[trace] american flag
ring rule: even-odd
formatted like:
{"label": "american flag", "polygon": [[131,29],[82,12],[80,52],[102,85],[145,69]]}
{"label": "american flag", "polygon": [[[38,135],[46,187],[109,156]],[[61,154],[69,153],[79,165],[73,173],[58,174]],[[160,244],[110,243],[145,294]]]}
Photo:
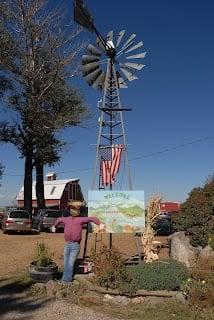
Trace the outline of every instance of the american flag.
{"label": "american flag", "polygon": [[105,146],[101,146],[100,150],[101,158],[101,167],[100,169],[101,171],[102,185],[105,186],[109,184],[113,184],[115,181],[115,176],[119,171],[123,147],[119,144],[120,145]]}

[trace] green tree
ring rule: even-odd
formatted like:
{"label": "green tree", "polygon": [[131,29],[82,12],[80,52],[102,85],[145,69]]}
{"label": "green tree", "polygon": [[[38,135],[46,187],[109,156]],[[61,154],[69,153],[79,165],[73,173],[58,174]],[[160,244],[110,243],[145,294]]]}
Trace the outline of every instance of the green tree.
{"label": "green tree", "polygon": [[194,188],[189,194],[189,196],[185,202],[181,206],[181,211],[173,217],[172,223],[174,231],[184,231],[190,237],[192,246],[203,246],[207,245],[209,241],[209,237],[213,234],[214,222],[214,175],[209,177],[203,187]]}
{"label": "green tree", "polygon": [[83,104],[83,95],[71,83],[71,78],[78,74],[79,66],[76,59],[80,51],[84,48],[85,44],[78,41],[78,36],[81,30],[73,28],[70,16],[65,15],[71,11],[65,8],[50,10],[48,6],[50,2],[43,0],[10,0],[0,4],[0,43],[3,54],[0,66],[0,71],[13,86],[6,98],[7,108],[10,113],[10,120],[0,122],[0,142],[11,143],[19,150],[20,154],[25,160],[24,185],[24,205],[27,209],[32,210],[32,172],[34,165],[37,170],[37,194],[40,198],[39,205],[44,206],[43,187],[43,166],[47,164],[52,165],[61,158],[59,154],[65,142],[60,139],[59,134],[63,129],[73,126],[84,126],[90,116],[88,108]]}

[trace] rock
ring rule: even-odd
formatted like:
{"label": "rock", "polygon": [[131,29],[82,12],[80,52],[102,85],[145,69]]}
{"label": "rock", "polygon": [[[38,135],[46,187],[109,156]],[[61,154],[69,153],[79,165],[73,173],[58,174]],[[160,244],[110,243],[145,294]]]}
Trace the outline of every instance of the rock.
{"label": "rock", "polygon": [[90,304],[98,305],[102,305],[103,303],[103,295],[95,291],[86,290],[79,298],[82,304],[84,302],[85,305],[92,305]]}
{"label": "rock", "polygon": [[179,302],[183,304],[188,302],[187,301],[182,293],[183,292],[177,292],[175,296],[173,297]]}
{"label": "rock", "polygon": [[60,288],[59,284],[55,281],[54,280],[50,280],[45,284],[47,295],[51,296],[49,295],[55,295],[56,293]]}
{"label": "rock", "polygon": [[145,302],[145,297],[135,297],[131,299],[131,302],[134,304],[141,304]]}
{"label": "rock", "polygon": [[118,295],[114,297],[111,301],[112,304],[127,305],[129,304],[131,299],[126,297],[127,296],[122,296]]}
{"label": "rock", "polygon": [[176,232],[169,236],[170,246],[170,258],[171,258],[181,263],[187,267],[187,268],[191,268],[194,266],[197,259],[198,254],[198,250],[192,246],[190,244],[189,238],[185,236],[185,232]]}
{"label": "rock", "polygon": [[104,302],[110,302],[114,297],[112,295],[108,294],[104,294],[103,299]]}
{"label": "rock", "polygon": [[167,300],[165,299],[170,299],[168,298],[153,296],[147,296],[145,297],[144,297],[146,305],[147,304],[153,305],[158,304],[162,304]]}
{"label": "rock", "polygon": [[206,246],[202,249],[200,251],[198,257],[198,259],[203,260],[201,259],[206,260],[212,258],[214,258],[214,250],[208,245]]}

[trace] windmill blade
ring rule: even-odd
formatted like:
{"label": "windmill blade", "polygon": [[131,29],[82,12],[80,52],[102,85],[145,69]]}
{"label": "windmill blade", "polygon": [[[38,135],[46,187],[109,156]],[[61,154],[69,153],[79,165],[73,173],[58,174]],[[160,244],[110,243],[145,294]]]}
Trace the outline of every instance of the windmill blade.
{"label": "windmill blade", "polygon": [[134,46],[127,50],[124,51],[127,53],[128,53],[137,49],[143,46],[143,42],[141,41],[139,42],[135,45]]}
{"label": "windmill blade", "polygon": [[98,76],[97,78],[92,85],[92,87],[98,90],[99,91],[101,91],[103,89],[106,77],[106,72],[102,71]]}
{"label": "windmill blade", "polygon": [[103,71],[99,68],[97,69],[85,76],[84,77],[85,81],[87,82],[89,86],[92,86],[96,80],[100,75],[102,72]]}
{"label": "windmill blade", "polygon": [[91,55],[83,55],[82,58],[82,65],[88,64],[99,61],[99,58],[97,56]]}
{"label": "windmill blade", "polygon": [[121,67],[120,71],[121,69],[122,72],[130,82],[137,79],[139,78],[134,75],[134,74],[122,67]]}
{"label": "windmill blade", "polygon": [[87,50],[90,54],[98,56],[101,56],[103,52],[91,44],[89,44],[87,48]]}
{"label": "windmill blade", "polygon": [[145,65],[136,63],[126,62],[125,63],[121,64],[123,63],[119,64],[120,66],[125,68],[137,70],[141,70]]}
{"label": "windmill blade", "polygon": [[82,70],[83,76],[85,76],[94,71],[98,68],[99,68],[99,63],[97,62],[92,62],[94,63],[90,63],[88,64],[82,65]]}
{"label": "windmill blade", "polygon": [[136,36],[136,34],[132,34],[125,43],[122,47],[122,50],[125,50],[130,44],[134,39]]}
{"label": "windmill blade", "polygon": [[127,56],[126,59],[132,59],[145,58],[146,54],[146,52],[144,52],[142,53],[136,54],[131,56]]}
{"label": "windmill blade", "polygon": [[121,30],[119,33],[116,45],[117,48],[119,46],[125,33],[125,30]]}
{"label": "windmill blade", "polygon": [[[144,45],[142,41],[136,42],[135,40],[136,34],[132,34],[128,37],[126,37],[126,30],[121,30],[118,35],[111,29],[107,34],[105,40],[97,35],[96,43],[95,45],[89,44],[87,48],[87,53],[82,56],[82,73],[85,80],[89,85],[98,90],[111,90],[108,88],[112,88],[112,82],[118,85],[118,89],[126,88],[128,87],[128,83],[139,78],[135,75],[145,66],[139,59],[145,58],[146,52],[140,52],[140,48]],[[110,61],[113,63],[116,72],[116,76],[109,73],[104,68]],[[122,54],[124,59],[119,60]],[[117,48],[117,53],[115,48]],[[134,61],[135,59],[139,60]]]}
{"label": "windmill blade", "polygon": [[108,32],[107,37],[107,41],[113,41],[113,30],[112,30]]}
{"label": "windmill blade", "polygon": [[120,74],[118,70],[116,73],[118,85],[118,87],[122,89],[123,88],[128,88],[125,82],[125,81]]}

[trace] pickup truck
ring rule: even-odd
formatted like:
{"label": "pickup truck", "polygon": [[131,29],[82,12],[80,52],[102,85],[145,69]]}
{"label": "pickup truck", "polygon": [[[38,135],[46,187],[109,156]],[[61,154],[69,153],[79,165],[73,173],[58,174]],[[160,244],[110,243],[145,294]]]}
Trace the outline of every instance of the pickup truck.
{"label": "pickup truck", "polygon": [[[40,209],[37,214],[33,219],[33,228],[38,230],[40,232],[42,231],[51,232],[51,227],[53,227],[55,220],[59,217],[64,216],[68,216],[70,215],[69,212],[55,209]],[[63,229],[63,226],[59,226],[59,228],[57,228],[57,232],[59,229]]]}

